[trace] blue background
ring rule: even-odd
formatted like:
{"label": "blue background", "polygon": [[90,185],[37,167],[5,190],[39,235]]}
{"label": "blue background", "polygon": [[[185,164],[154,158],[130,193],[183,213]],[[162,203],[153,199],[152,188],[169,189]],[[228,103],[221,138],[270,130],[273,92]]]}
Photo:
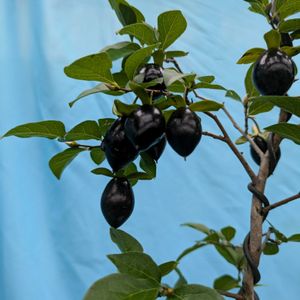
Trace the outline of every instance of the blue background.
{"label": "blue background", "polygon": [[[49,158],[64,149],[64,145],[51,140],[10,138],[0,141],[0,300],[80,300],[91,283],[115,269],[104,255],[118,251],[109,238],[109,228],[100,212],[99,199],[108,179],[88,172],[94,167],[87,153],[81,154],[64,173],[60,182],[55,178],[47,167]],[[86,98],[70,109],[67,104],[82,91],[95,85],[95,83],[68,79],[63,72],[63,67],[80,57],[96,52],[105,46],[125,39],[114,34],[121,26],[106,0],[0,0],[0,129],[1,135],[14,126],[29,122],[54,119],[63,121],[68,129],[84,120],[111,116],[111,98],[100,94]],[[212,228],[218,229],[230,224],[239,229],[235,242],[240,243],[249,229],[250,194],[246,188],[249,179],[238,161],[225,144],[203,137],[199,147],[185,162],[168,147],[159,163],[157,179],[151,182],[142,182],[134,187],[136,202],[134,213],[122,228],[137,237],[142,243],[146,251],[159,263],[176,258],[181,251],[203,237],[197,232],[179,225],[187,221],[203,223]],[[219,83],[244,95],[243,80],[247,66],[234,64],[247,48],[264,47],[263,33],[270,29],[263,18],[248,11],[246,2],[236,0],[150,1],[131,0],[144,13],[149,24],[156,24],[156,16],[165,10],[181,9],[188,20],[189,27],[181,39],[171,47],[191,52],[188,57],[180,59],[180,63],[185,71],[194,71],[201,75],[215,75]],[[265,286],[257,289],[262,299],[297,299],[300,292],[300,262],[299,258],[300,244],[282,245],[280,254],[274,257],[263,257],[261,261],[262,282]],[[275,175],[271,178],[266,192],[272,203],[297,192],[299,188],[299,148],[289,141],[284,141],[282,145],[282,157]],[[206,284],[210,286],[215,278],[224,274],[236,275],[233,267],[229,265],[210,247],[194,253],[182,261],[180,267],[190,282]],[[300,232],[299,201],[271,213],[269,220],[287,235]],[[226,99],[226,104],[232,111],[238,121],[242,122],[243,109],[239,103]],[[263,126],[276,122],[278,110],[273,114],[265,114],[258,117]],[[240,137],[220,111],[219,116],[234,139]],[[203,116],[202,123],[205,130],[218,132],[213,123]],[[223,101],[223,93],[205,92],[204,96]],[[247,145],[240,148],[253,167],[257,169],[250,159]],[[296,95],[299,85],[298,81],[290,93]],[[177,277],[172,274],[166,281],[173,283]]]}

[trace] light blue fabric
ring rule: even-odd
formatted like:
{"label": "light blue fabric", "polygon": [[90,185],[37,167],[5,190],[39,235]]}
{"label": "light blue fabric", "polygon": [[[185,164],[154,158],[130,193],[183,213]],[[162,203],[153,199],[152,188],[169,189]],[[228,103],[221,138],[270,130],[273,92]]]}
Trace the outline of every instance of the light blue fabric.
{"label": "light blue fabric", "polygon": [[[81,154],[64,173],[61,180],[57,181],[47,167],[48,161],[54,154],[64,149],[64,145],[49,140],[8,138],[0,141],[0,233],[0,300],[80,300],[88,287],[97,279],[116,270],[104,255],[118,251],[109,238],[108,226],[100,212],[99,199],[108,179],[92,175],[89,171],[95,167],[86,153]],[[102,95],[95,95],[85,99],[69,110],[68,103],[82,91],[95,85],[91,82],[77,81],[64,76],[63,67],[80,57],[99,51],[102,47],[124,39],[114,34],[121,27],[106,0],[0,0],[0,134],[15,126],[28,122],[54,119],[64,121],[68,129],[84,120],[111,116],[111,105],[113,98]],[[246,189],[249,179],[238,161],[225,145],[204,136],[197,150],[185,161],[175,154],[168,145],[163,157],[159,162],[157,179],[151,182],[142,182],[135,187],[136,206],[133,214],[123,228],[141,241],[145,249],[159,263],[175,259],[182,250],[201,238],[201,234],[178,225],[188,221],[203,223],[212,228],[218,229],[230,224],[238,228],[236,242],[240,244],[249,228],[250,193]],[[247,67],[234,64],[244,51],[252,47],[264,47],[262,34],[269,29],[263,18],[249,12],[245,1],[227,0],[163,1],[159,0],[145,1],[132,0],[132,4],[143,10],[149,24],[155,24],[156,16],[161,12],[174,9],[182,10],[187,19],[189,26],[185,34],[172,48],[190,52],[189,57],[178,60],[185,71],[194,71],[202,75],[215,75],[218,83],[244,94],[243,79]],[[299,259],[300,244],[282,245],[280,254],[275,257],[261,257],[262,282],[266,286],[256,289],[263,299],[298,299],[300,294]],[[275,174],[271,179],[266,192],[272,203],[299,191],[299,148],[287,140],[282,145],[282,159]],[[182,261],[181,268],[190,282],[211,285],[215,278],[224,274],[236,275],[234,268],[222,260],[213,249],[206,248],[191,255]],[[300,204],[296,202],[270,214],[269,221],[288,235],[299,232],[300,224],[299,216]],[[226,103],[238,121],[242,123],[243,111],[239,103],[226,99]],[[263,127],[276,121],[277,113],[259,116]],[[238,134],[222,113],[218,114],[233,138],[239,138]],[[205,130],[218,132],[211,120],[202,115],[202,123]],[[224,102],[223,93],[202,92],[206,96]],[[253,167],[257,169],[251,160],[247,145],[239,147]],[[172,284],[177,278],[172,274],[167,281]],[[299,82],[290,93],[296,95]]]}

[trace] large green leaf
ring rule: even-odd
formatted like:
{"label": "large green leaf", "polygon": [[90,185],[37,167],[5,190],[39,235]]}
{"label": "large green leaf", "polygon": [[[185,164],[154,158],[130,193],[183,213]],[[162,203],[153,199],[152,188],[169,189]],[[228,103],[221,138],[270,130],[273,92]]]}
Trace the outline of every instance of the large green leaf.
{"label": "large green leaf", "polygon": [[248,50],[247,50],[237,62],[237,64],[247,64],[251,63],[256,62],[258,58],[262,55],[263,52],[265,52],[265,49],[261,48],[253,48]]}
{"label": "large green leaf", "polygon": [[87,120],[77,125],[68,132],[64,137],[66,141],[87,140],[93,139],[98,140],[102,139],[101,138],[101,134],[99,126],[97,122],[92,120]]}
{"label": "large green leaf", "polygon": [[300,29],[300,20],[298,17],[297,19],[293,19],[284,21],[280,23],[279,28],[280,32],[288,32],[295,31]]}
{"label": "large green leaf", "polygon": [[136,23],[134,24],[128,25],[124,27],[120,30],[119,29],[118,34],[122,35],[127,34],[133,36],[139,40],[141,44],[153,45],[153,44],[157,43],[157,41],[153,27],[145,23]]}
{"label": "large green leaf", "polygon": [[126,232],[119,229],[110,228],[110,233],[111,239],[118,247],[122,253],[131,252],[143,252],[143,248],[141,244],[132,236],[127,233]]}
{"label": "large green leaf", "polygon": [[123,0],[109,0],[109,2],[111,6],[115,11],[118,18],[122,25],[124,26],[138,22],[142,22],[146,20],[145,19],[142,13],[136,8],[130,5],[127,1]]}
{"label": "large green leaf", "polygon": [[55,176],[59,179],[60,179],[61,175],[64,170],[76,157],[80,152],[85,151],[85,149],[75,148],[69,148],[57,154],[51,158],[49,162],[49,166]]}
{"label": "large green leaf", "polygon": [[112,62],[110,58],[107,53],[103,52],[102,53],[90,55],[81,58],[75,61],[64,69],[65,74],[69,77],[82,80],[99,81],[111,84],[115,84],[113,77],[110,70],[112,66]]}
{"label": "large green leaf", "polygon": [[158,45],[151,45],[151,46],[144,48],[138,50],[129,56],[125,63],[125,71],[129,79],[133,79],[133,78],[137,71],[139,67],[145,60],[151,56],[152,52],[157,46]]}
{"label": "large green leaf", "polygon": [[167,299],[189,300],[224,300],[224,299],[216,290],[200,285],[195,284],[192,284],[188,285],[184,285],[174,290],[174,296],[168,297]]}
{"label": "large green leaf", "polygon": [[99,148],[93,148],[90,152],[91,160],[92,158],[93,162],[97,164],[98,165],[100,165],[105,159],[105,153]]}
{"label": "large green leaf", "polygon": [[114,114],[115,114],[118,116],[127,116],[129,115],[139,107],[139,105],[135,104],[126,104],[122,102],[121,101],[116,99],[114,102],[113,109]]}
{"label": "large green leaf", "polygon": [[265,41],[267,45],[268,49],[275,49],[279,48],[281,40],[281,38],[280,33],[276,30],[272,29],[271,31],[267,32],[264,36]]}
{"label": "large green leaf", "polygon": [[99,119],[98,122],[100,130],[102,136],[106,136],[105,135],[107,131],[111,126],[115,120],[116,119],[110,118],[102,118],[104,119]]}
{"label": "large green leaf", "polygon": [[186,29],[187,25],[187,23],[184,17],[181,12],[181,11],[176,10],[174,11],[168,11],[163,13],[158,16],[158,25],[159,39],[161,42],[160,48],[162,49],[166,49],[167,48],[176,41],[179,36],[181,36]]}
{"label": "large green leaf", "polygon": [[2,138],[10,136],[16,136],[21,138],[38,137],[42,137],[50,139],[62,138],[65,134],[65,127],[63,123],[59,121],[55,121],[49,120],[51,121],[40,121],[42,122],[29,123],[17,126],[10,130],[5,134],[0,138]]}
{"label": "large green leaf", "polygon": [[299,125],[284,123],[280,123],[265,128],[266,130],[277,134],[285,138],[289,139],[293,141],[297,144],[300,144],[300,127]]}
{"label": "large green leaf", "polygon": [[289,16],[290,16],[299,12],[300,12],[300,0],[293,0],[291,1],[287,1],[281,5],[281,6],[278,11],[279,15],[281,19],[282,20]]}
{"label": "large green leaf", "polygon": [[110,45],[102,49],[100,52],[106,52],[109,56],[112,61],[117,60],[121,58],[125,57],[131,54],[137,50],[141,48],[140,47],[138,44],[126,41],[122,42],[121,42],[111,45]]}
{"label": "large green leaf", "polygon": [[267,101],[263,98],[264,96],[260,97],[255,97],[250,99],[254,101],[251,101],[250,104],[248,114],[251,115],[256,115],[258,114],[267,112],[273,109],[274,105],[271,102]]}
{"label": "large green leaf", "polygon": [[84,300],[149,300],[155,300],[158,294],[160,286],[156,282],[138,278],[125,274],[112,274],[97,281],[93,284],[85,295]]}
{"label": "large green leaf", "polygon": [[158,266],[160,270],[161,275],[164,276],[168,275],[171,272],[177,267],[178,263],[177,261],[170,261],[165,263],[164,263]]}
{"label": "large green leaf", "polygon": [[210,100],[204,100],[202,101],[196,102],[190,105],[189,107],[192,111],[203,112],[213,111],[217,111],[223,107],[223,104],[221,104],[217,102]]}
{"label": "large green leaf", "polygon": [[246,75],[244,82],[246,92],[248,97],[252,97],[259,96],[259,93],[255,87],[253,83],[252,77],[253,67],[254,69],[254,64],[252,64],[249,68]]}
{"label": "large green leaf", "polygon": [[214,288],[218,290],[222,290],[226,291],[230,290],[239,286],[239,280],[229,275],[224,275],[218,278],[214,281]]}
{"label": "large green leaf", "polygon": [[150,256],[144,253],[138,252],[127,252],[127,253],[108,255],[108,257],[112,262],[118,269],[120,273],[131,275],[136,277],[150,280],[159,283],[161,279],[161,274],[159,269],[157,265]]}

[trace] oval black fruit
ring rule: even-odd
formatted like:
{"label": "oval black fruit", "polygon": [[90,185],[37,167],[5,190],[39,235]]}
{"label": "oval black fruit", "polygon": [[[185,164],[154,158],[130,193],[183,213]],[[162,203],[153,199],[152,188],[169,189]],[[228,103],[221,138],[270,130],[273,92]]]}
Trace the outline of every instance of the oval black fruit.
{"label": "oval black fruit", "polygon": [[186,157],[192,153],[200,141],[201,140],[202,132],[201,119],[192,111],[188,108],[181,107],[172,113],[167,123],[166,134],[168,142],[173,149],[181,156]]}
{"label": "oval black fruit", "polygon": [[105,136],[101,145],[102,148],[105,153],[106,158],[113,170],[115,172],[124,167],[130,162],[134,160],[138,156],[138,151],[127,137],[124,128],[125,118],[119,118],[113,123],[107,132]]}
{"label": "oval black fruit", "polygon": [[154,144],[152,147],[147,150],[146,151],[146,152],[151,158],[157,162],[161,156],[165,148],[166,144],[166,138],[167,137],[163,136],[158,143]]}
{"label": "oval black fruit", "polygon": [[[268,149],[268,145],[266,141],[263,137],[259,136],[255,136],[253,139],[253,140],[255,143],[263,153],[267,153],[266,152]],[[251,156],[257,165],[260,165],[261,160],[259,156],[250,144],[250,152]],[[277,162],[275,163],[277,164],[281,156],[281,151],[279,147],[276,153]]]}
{"label": "oval black fruit", "polygon": [[131,186],[129,182],[126,178],[113,178],[107,185],[104,190],[102,194],[101,201],[101,210],[106,220],[111,227],[117,228],[121,226],[129,217],[132,213],[134,206],[134,195]]}
{"label": "oval black fruit", "polygon": [[253,82],[258,91],[263,95],[277,95],[281,96],[285,94],[290,88],[294,81],[295,69],[293,60],[287,56],[284,52],[274,49],[276,50],[269,50],[262,54],[262,55],[254,65],[253,74]]}
{"label": "oval black fruit", "polygon": [[[151,63],[150,64],[146,64],[140,71],[140,74],[144,75],[143,82],[145,83],[150,82],[154,80],[159,78],[163,78],[163,68],[157,64]],[[148,87],[147,89],[158,91],[161,91],[153,93],[153,99],[157,99],[158,98],[162,95],[162,91],[165,90],[166,86],[165,85],[163,81],[162,83],[158,83],[153,86]]]}
{"label": "oval black fruit", "polygon": [[163,115],[161,111],[157,108],[153,106],[149,105],[143,105],[132,113],[130,115],[126,120],[125,125],[125,133],[129,139],[137,149],[141,151],[145,151],[160,140],[165,131],[165,120]]}

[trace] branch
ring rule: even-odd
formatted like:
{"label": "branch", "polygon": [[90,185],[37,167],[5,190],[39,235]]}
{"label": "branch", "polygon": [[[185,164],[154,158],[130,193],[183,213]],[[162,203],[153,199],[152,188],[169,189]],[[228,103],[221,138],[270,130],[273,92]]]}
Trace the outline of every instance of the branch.
{"label": "branch", "polygon": [[68,141],[70,142],[65,142],[65,144],[69,146],[71,148],[77,148],[87,150],[89,151],[96,148],[101,148],[101,146],[94,146],[86,145],[78,144],[77,142],[73,141]]}
{"label": "branch", "polygon": [[238,294],[234,294],[229,292],[218,290],[216,291],[221,295],[231,298],[239,300],[243,300],[244,299],[243,296],[242,296]]}
{"label": "branch", "polygon": [[263,213],[267,213],[271,210],[281,206],[298,199],[300,198],[300,192],[290,197],[283,200],[277,202],[271,205],[266,207],[263,209]]}
{"label": "branch", "polygon": [[203,133],[202,131],[202,135],[211,137],[215,139],[221,140],[221,141],[225,142],[225,140],[224,136],[213,134],[215,133],[212,133],[204,131]]}

